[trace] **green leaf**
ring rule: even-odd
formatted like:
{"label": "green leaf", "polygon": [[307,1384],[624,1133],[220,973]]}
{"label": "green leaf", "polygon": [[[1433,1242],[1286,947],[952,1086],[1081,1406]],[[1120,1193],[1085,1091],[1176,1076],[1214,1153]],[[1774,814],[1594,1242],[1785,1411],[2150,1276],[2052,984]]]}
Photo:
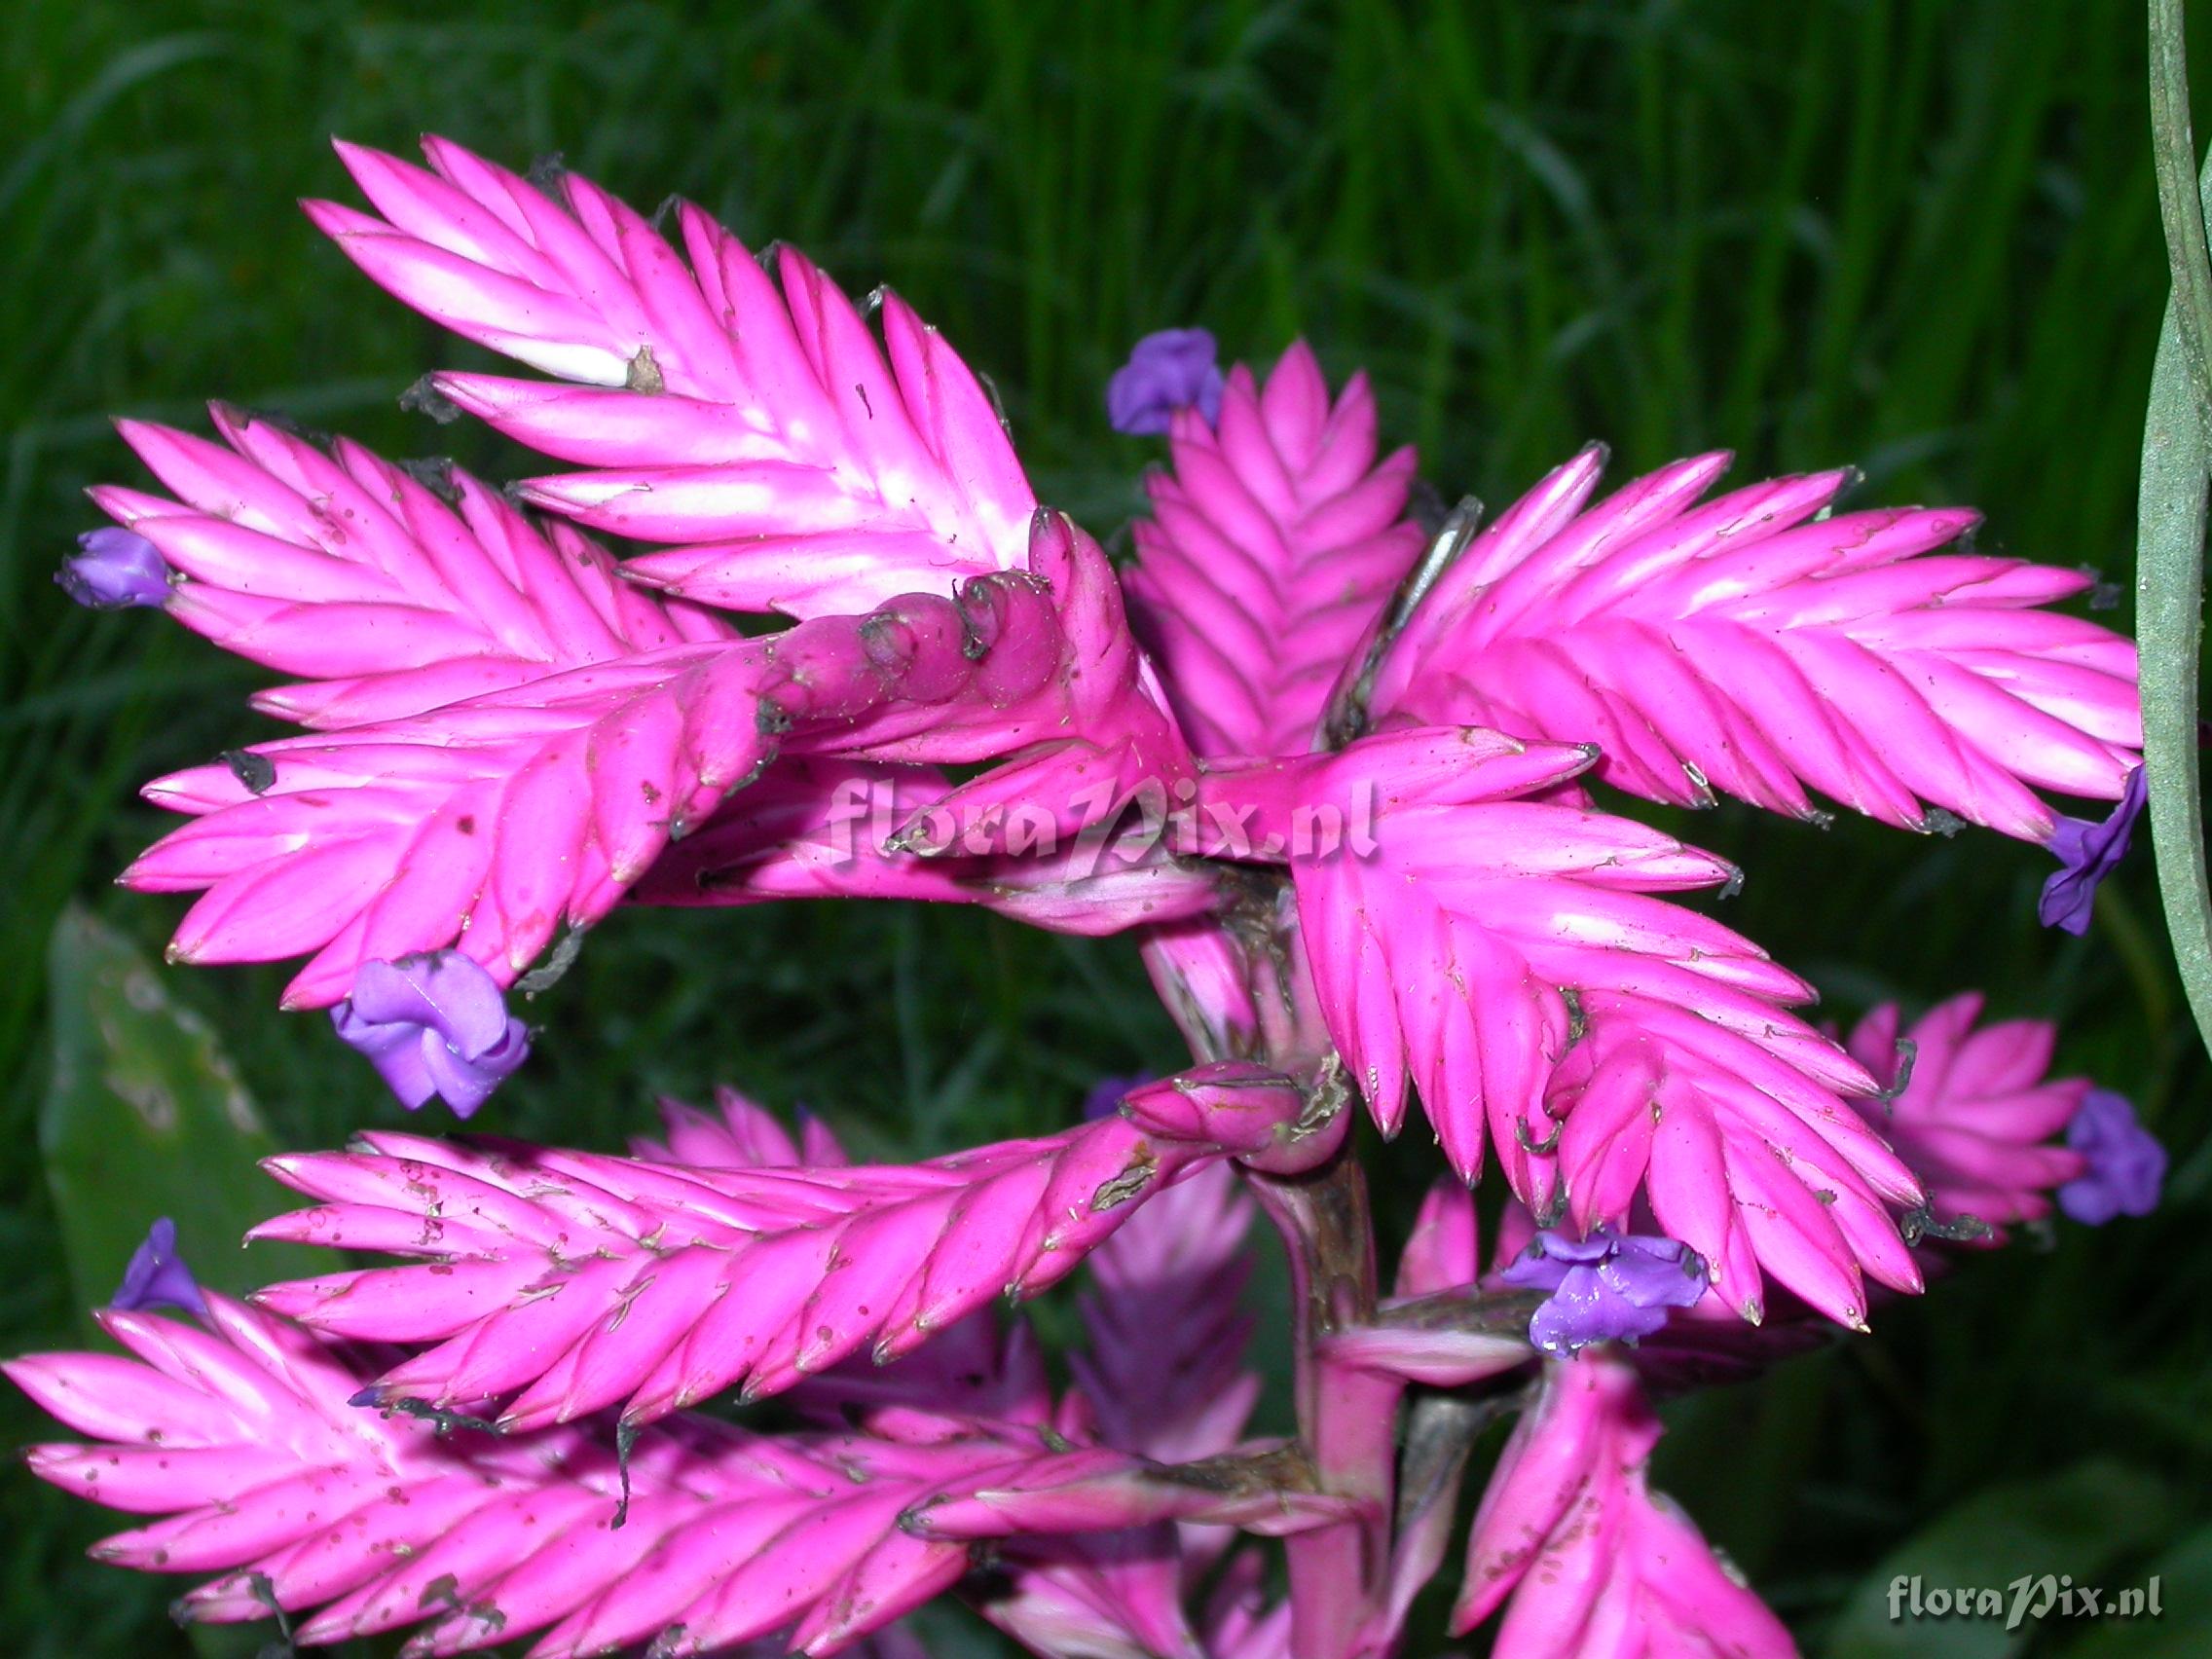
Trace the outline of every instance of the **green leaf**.
{"label": "green leaf", "polygon": [[2071,1574],[2075,1583],[2095,1586],[2112,1563],[2159,1539],[2176,1518],[2177,1501],[2163,1481],[2146,1471],[2098,1457],[2048,1476],[1986,1489],[1954,1508],[1899,1546],[1860,1584],[1837,1616],[1825,1650],[1833,1659],[2000,1659],[2019,1652],[2040,1630],[2064,1621],[2055,1611],[2044,1622],[2028,1619],[2009,1632],[2004,1616],[1965,1617],[1891,1617],[1892,1584],[1918,1576],[1927,1592],[1962,1588],[1997,1591],[2009,1608],[2015,1582],[2026,1576]]}
{"label": "green leaf", "polygon": [[277,1207],[280,1196],[256,1164],[276,1148],[237,1073],[204,1021],[170,999],[157,967],[88,910],[72,904],[56,922],[49,959],[55,1070],[40,1122],[40,1145],[76,1300],[86,1309],[106,1304],[153,1219],[167,1214],[177,1225],[180,1249],[198,1279],[208,1288],[239,1295],[260,1284],[331,1269],[329,1257],[291,1244],[240,1248],[243,1232]]}
{"label": "green leaf", "polygon": [[2212,406],[2206,364],[2212,353],[2212,270],[2205,243],[2203,203],[2212,196],[2212,162],[2196,179],[2179,0],[2155,0],[2152,11],[2152,98],[2160,203],[2174,281],[2150,390],[2139,485],[2137,568],[2139,668],[2151,825],[2160,888],[2178,966],[2201,1036],[2212,1046],[2212,885],[2207,882],[2199,762],[2198,692],[2201,668],[2203,553],[2206,520],[2208,411]]}

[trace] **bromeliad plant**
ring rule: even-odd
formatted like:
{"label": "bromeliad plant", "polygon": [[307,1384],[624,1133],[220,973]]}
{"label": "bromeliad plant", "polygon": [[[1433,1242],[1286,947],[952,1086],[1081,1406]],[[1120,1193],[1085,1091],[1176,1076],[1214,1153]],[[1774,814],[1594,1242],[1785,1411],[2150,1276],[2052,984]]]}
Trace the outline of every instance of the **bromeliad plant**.
{"label": "bromeliad plant", "polygon": [[[307,729],[148,786],[188,820],[127,871],[135,889],[198,893],[171,949],[185,963],[305,959],[285,1006],[324,1010],[406,1104],[475,1113],[530,1048],[502,991],[544,984],[617,903],[733,905],[810,895],[977,903],[1047,929],[1133,937],[1192,1055],[1162,1080],[1112,1088],[1063,1131],[905,1166],[852,1165],[819,1124],[797,1139],[735,1093],[624,1156],[380,1131],[270,1168],[311,1202],[255,1234],[400,1258],[231,1300],[200,1293],[157,1234],[104,1324],[131,1355],[35,1355],[9,1373],[90,1442],[34,1449],[42,1477],[150,1521],[98,1546],[120,1565],[209,1576],[179,1607],[204,1620],[294,1613],[309,1643],[413,1624],[419,1655],[537,1637],[537,1654],[913,1645],[893,1621],[945,1591],[1045,1655],[1337,1659],[1390,1653],[1447,1551],[1473,1441],[1502,1412],[1521,1416],[1479,1506],[1451,1620],[1512,1654],[1788,1652],[1784,1627],[1646,1480],[1654,1393],[1743,1375],[1921,1287],[1936,1251],[2066,1212],[2095,1222],[2155,1201],[2162,1158],[2120,1098],[2046,1078],[2052,1032],[1949,1002],[1908,1031],[1884,1009],[1842,1044],[1794,1014],[1811,987],[1677,896],[1736,882],[1726,863],[1601,807],[1591,786],[1684,807],[1736,798],[1813,821],[1816,795],[1914,831],[1980,825],[2058,852],[2046,919],[2078,927],[2140,800],[2133,646],[2092,622],[2048,610],[2088,578],[1970,549],[1968,511],[1839,508],[1844,471],[1713,492],[1727,458],[1692,458],[1601,497],[1602,451],[1571,459],[1486,528],[1470,502],[1429,523],[1409,509],[1414,453],[1379,457],[1376,401],[1359,376],[1333,394],[1310,350],[1223,376],[1201,331],[1148,339],[1108,391],[1115,424],[1169,441],[1126,571],[1033,494],[987,391],[896,295],[865,315],[795,251],[758,260],[699,210],[677,209],[678,244],[584,180],[540,187],[436,139],[425,170],[342,145],[374,212],[311,203],[313,222],[398,299],[551,378],[436,374],[423,391],[571,467],[499,491],[217,405],[219,442],[134,422],[123,433],[167,493],[113,487],[64,583],[87,602],[148,606],[288,679],[255,704]],[[1243,1234],[1255,1206],[1280,1234],[1293,1274],[1294,1436],[1251,1439]],[[1352,1130],[1361,1113],[1394,1135],[1418,1100],[1445,1165],[1385,1291]],[[1089,1268],[1072,1385],[1055,1393],[1026,1329],[990,1310]],[[1472,1189],[1488,1166],[1503,1184],[1487,1270]],[[2104,824],[2057,816],[2038,791],[2123,802]],[[1283,1537],[1279,1573],[1230,1529]],[[647,544],[618,563],[589,531]]]}

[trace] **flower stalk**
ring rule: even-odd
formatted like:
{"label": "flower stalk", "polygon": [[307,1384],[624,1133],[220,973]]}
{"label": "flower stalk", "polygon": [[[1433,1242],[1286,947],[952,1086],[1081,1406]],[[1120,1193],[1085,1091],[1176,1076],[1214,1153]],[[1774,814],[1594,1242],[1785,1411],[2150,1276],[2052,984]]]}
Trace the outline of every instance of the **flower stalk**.
{"label": "flower stalk", "polygon": [[1295,1394],[1299,1430],[1325,1492],[1358,1501],[1360,1518],[1307,1533],[1287,1544],[1294,1659],[1350,1659],[1359,1652],[1386,1589],[1390,1552],[1397,1411],[1404,1381],[1351,1364],[1328,1352],[1328,1339],[1373,1319],[1377,1302],[1375,1245],[1364,1172],[1346,1145],[1319,1170],[1295,1177],[1254,1176],[1255,1193],[1281,1238],[1290,1264]]}

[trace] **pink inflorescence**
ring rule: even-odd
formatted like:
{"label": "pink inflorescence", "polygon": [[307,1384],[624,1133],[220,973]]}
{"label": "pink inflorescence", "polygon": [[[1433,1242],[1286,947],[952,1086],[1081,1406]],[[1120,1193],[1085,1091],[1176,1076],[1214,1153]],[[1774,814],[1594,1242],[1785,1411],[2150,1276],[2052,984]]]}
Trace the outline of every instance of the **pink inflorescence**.
{"label": "pink inflorescence", "polygon": [[[1497,1408],[1522,1414],[1477,1510],[1453,1628],[1495,1618],[1502,1655],[1788,1653],[1788,1634],[1644,1474],[1659,1429],[1643,1391],[1744,1374],[1922,1285],[1940,1249],[2064,1212],[2096,1221],[2155,1202],[2164,1156],[2120,1097],[2046,1076],[2056,1035],[1956,998],[1908,1027],[1885,1007],[1840,1043],[1800,1017],[1813,986],[1680,899],[1739,881],[1728,863],[1601,806],[1589,784],[1678,807],[1734,797],[1801,819],[1836,806],[1912,830],[1986,826],[2057,855],[2049,919],[2081,926],[2143,796],[2132,646],[2054,605],[2087,578],[1967,547],[1968,511],[1842,507],[1843,471],[1716,489],[1726,456],[1691,458],[1601,495],[1602,451],[1570,459],[1496,518],[1419,516],[1413,450],[1385,450],[1375,392],[1296,342],[1265,372],[1221,366],[1203,329],[1149,336],[1107,390],[1113,426],[1168,439],[1126,570],[1036,495],[983,384],[896,294],[867,316],[799,253],[756,257],[695,206],[656,225],[573,174],[538,185],[435,138],[425,167],[341,144],[369,210],[311,203],[312,221],[396,299],[535,374],[439,373],[429,386],[554,468],[507,490],[406,467],[215,405],[217,438],[127,421],[122,434],[160,485],[95,490],[108,516],[61,574],[87,604],[151,608],[281,677],[254,704],[302,729],[146,787],[184,820],[124,873],[137,890],[196,895],[171,947],[181,962],[302,961],[285,1006],[323,1010],[407,1106],[475,1113],[530,1057],[506,992],[547,984],[614,906],[866,898],[971,903],[1071,936],[1129,935],[1192,1053],[1098,1089],[1054,1132],[905,1164],[856,1164],[822,1122],[792,1130],[734,1090],[618,1155],[370,1129],[346,1150],[269,1161],[307,1203],[253,1233],[376,1257],[236,1301],[201,1293],[159,1222],[102,1322],[128,1351],[18,1359],[9,1374],[87,1442],[34,1448],[37,1474],[146,1521],[96,1547],[118,1565],[203,1576],[179,1609],[214,1621],[292,1611],[311,1644],[412,1625],[411,1656],[535,1639],[535,1655],[851,1647],[918,1659],[903,1613],[950,1592],[1035,1652],[1073,1659],[1382,1659],[1447,1557],[1477,1433]],[[1398,1133],[1419,1106],[1440,1167],[1385,1298],[1352,1126]],[[1262,1435],[1246,1234],[1264,1212],[1288,1248],[1294,1365],[1279,1434]],[[1069,1387],[1056,1391],[1029,1325],[992,1310],[1083,1272]],[[1473,1188],[1492,1170],[1504,1191],[1486,1276]],[[779,1432],[699,1409],[777,1396]],[[2104,823],[2055,812],[2047,793],[2121,803]],[[1286,1575],[1238,1533],[1282,1538]]]}

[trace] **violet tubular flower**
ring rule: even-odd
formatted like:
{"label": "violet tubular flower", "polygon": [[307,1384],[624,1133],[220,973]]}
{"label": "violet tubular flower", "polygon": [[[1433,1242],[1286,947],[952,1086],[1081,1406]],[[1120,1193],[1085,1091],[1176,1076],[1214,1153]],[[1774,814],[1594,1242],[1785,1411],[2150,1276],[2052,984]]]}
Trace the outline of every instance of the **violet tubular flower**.
{"label": "violet tubular flower", "polygon": [[72,600],[88,608],[108,609],[160,607],[167,601],[171,590],[171,571],[152,541],[130,530],[108,526],[79,535],[80,551],[64,560],[55,578]]}
{"label": "violet tubular flower", "polygon": [[1545,1352],[1565,1356],[1602,1341],[1635,1341],[1663,1328],[1670,1309],[1690,1307],[1704,1295],[1710,1281],[1705,1262],[1680,1242],[1667,1237],[1621,1234],[1603,1224],[1581,1240],[1553,1231],[1540,1232],[1517,1259],[1497,1274],[1501,1281],[1518,1288],[1547,1290],[1551,1294],[1530,1318],[1530,1340]]}
{"label": "violet tubular flower", "polygon": [[1209,426],[1219,419],[1225,384],[1214,336],[1203,328],[1161,330],[1139,339],[1125,364],[1110,380],[1106,395],[1109,422],[1115,431],[1130,435],[1160,435],[1168,432],[1177,410],[1194,407]]}
{"label": "violet tubular flower", "polygon": [[2067,1127],[2066,1144],[2087,1161],[2084,1172],[2057,1189],[2057,1204],[2071,1219],[2085,1225],[2100,1226],[2121,1215],[2140,1217],[2151,1213],[2157,1204],[2169,1157],[2162,1145],[2143,1127],[2130,1101],[2113,1090],[2095,1089],[2088,1093]]}
{"label": "violet tubular flower", "polygon": [[2127,854],[2134,825],[2147,801],[2146,771],[2141,765],[2128,772],[2121,798],[2103,822],[2060,816],[2046,844],[2063,866],[2046,879],[2039,899],[2038,913],[2043,924],[2079,936],[2086,933],[2092,916],[2095,892]]}
{"label": "violet tubular flower", "polygon": [[205,1320],[208,1309],[203,1294],[177,1249],[176,1228],[172,1219],[164,1215],[152,1223],[146,1238],[135,1248],[109,1308],[120,1311],[138,1312],[159,1308],[174,1308]]}
{"label": "violet tubular flower", "polygon": [[362,966],[350,997],[331,1011],[338,1036],[368,1057],[405,1107],[415,1110],[439,1097],[461,1118],[469,1118],[528,1056],[531,1039],[523,1022],[508,1014],[498,986],[479,964],[457,950],[440,950]]}

